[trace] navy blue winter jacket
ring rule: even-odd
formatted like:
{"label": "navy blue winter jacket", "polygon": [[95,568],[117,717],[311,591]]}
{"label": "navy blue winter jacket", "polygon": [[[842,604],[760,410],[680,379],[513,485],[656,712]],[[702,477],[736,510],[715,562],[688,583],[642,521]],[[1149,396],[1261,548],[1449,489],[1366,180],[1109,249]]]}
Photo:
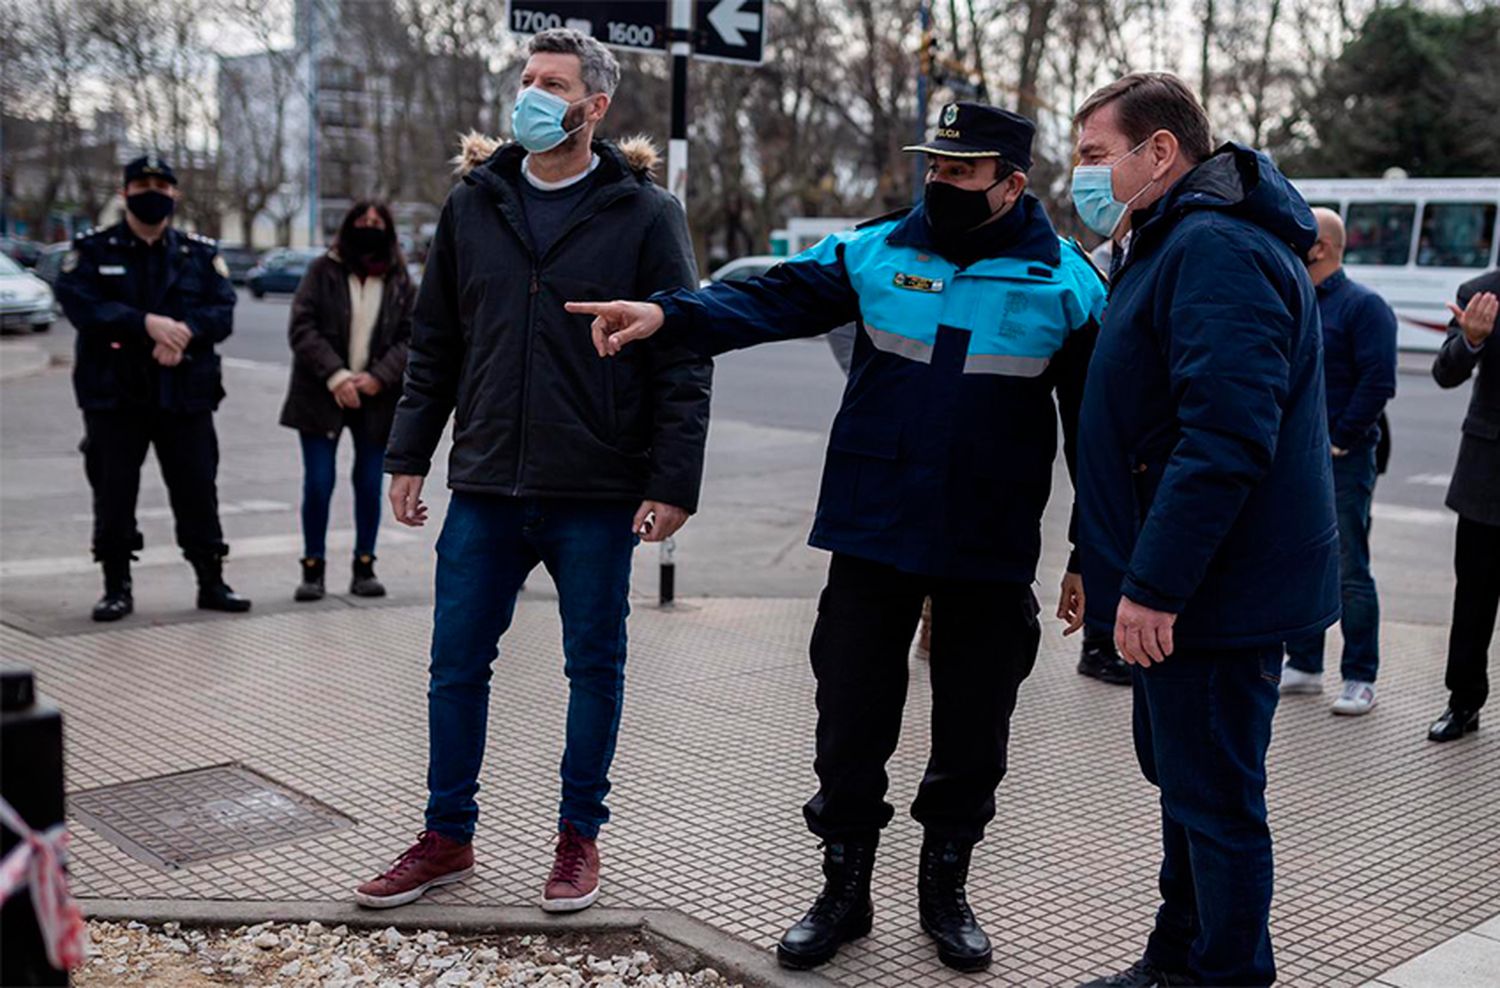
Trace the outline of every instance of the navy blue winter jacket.
{"label": "navy blue winter jacket", "polygon": [[937,252],[922,207],[829,237],[759,278],[654,296],[667,315],[663,338],[710,355],[767,341],[816,335],[851,321],[859,324],[845,396],[832,430],[811,544],[910,572],[954,579],[1030,583],[1040,553],[1040,520],[1049,496],[1059,426],[1053,391],[1061,405],[1066,445],[1071,453],[1083,381],[1106,290],[1081,250],[1059,239],[1039,202],[1028,195],[1001,222],[1012,228],[990,255],[961,267]]}
{"label": "navy blue winter jacket", "polygon": [[1349,279],[1342,269],[1315,286],[1322,323],[1329,431],[1332,445],[1348,450],[1364,448],[1379,440],[1377,421],[1386,402],[1395,395],[1397,378],[1397,320],[1390,306],[1374,291]]}
{"label": "navy blue winter jacket", "polygon": [[1269,644],[1325,629],[1340,616],[1337,537],[1325,402],[1321,334],[1315,294],[1302,259],[1317,237],[1312,211],[1265,155],[1228,144],[1174,185],[1162,199],[1132,216],[1133,241],[1115,280],[1089,373],[1080,424],[1078,509],[1088,623],[1097,630],[1112,629],[1121,592],[1143,606],[1176,613],[1175,642],[1189,647],[1234,647]]}

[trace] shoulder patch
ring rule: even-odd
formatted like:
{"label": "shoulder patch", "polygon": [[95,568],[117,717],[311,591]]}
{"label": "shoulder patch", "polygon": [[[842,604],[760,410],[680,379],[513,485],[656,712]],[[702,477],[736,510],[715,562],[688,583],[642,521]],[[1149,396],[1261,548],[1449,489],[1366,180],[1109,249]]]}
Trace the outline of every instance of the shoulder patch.
{"label": "shoulder patch", "polygon": [[230,273],[227,263],[222,255],[215,253],[212,262],[214,270],[223,278],[229,279]]}
{"label": "shoulder patch", "polygon": [[884,223],[903,218],[912,211],[912,207],[903,207],[864,221],[855,225],[853,229],[860,230],[876,226]]}
{"label": "shoulder patch", "polygon": [[75,249],[69,249],[65,255],[61,263],[60,269],[62,273],[71,273],[77,268],[79,259],[79,252]]}

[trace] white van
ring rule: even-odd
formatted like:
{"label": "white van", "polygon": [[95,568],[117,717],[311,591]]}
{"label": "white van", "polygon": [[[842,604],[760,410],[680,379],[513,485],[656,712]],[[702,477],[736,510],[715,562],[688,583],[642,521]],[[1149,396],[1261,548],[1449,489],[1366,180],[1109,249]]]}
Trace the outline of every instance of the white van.
{"label": "white van", "polygon": [[1311,205],[1332,208],[1343,216],[1347,230],[1346,269],[1350,277],[1378,292],[1392,307],[1398,316],[1398,345],[1403,349],[1434,351],[1441,345],[1450,316],[1444,303],[1454,301],[1458,285],[1496,267],[1500,240],[1496,217],[1500,212],[1500,181],[1500,177],[1440,179],[1294,179],[1294,184]]}

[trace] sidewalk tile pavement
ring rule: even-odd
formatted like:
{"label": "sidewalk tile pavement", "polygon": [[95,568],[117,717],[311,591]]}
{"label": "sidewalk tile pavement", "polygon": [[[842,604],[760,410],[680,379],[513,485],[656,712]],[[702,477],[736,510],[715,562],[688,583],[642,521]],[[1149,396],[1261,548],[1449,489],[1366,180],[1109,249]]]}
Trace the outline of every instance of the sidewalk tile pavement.
{"label": "sidewalk tile pavement", "polygon": [[[133,626],[76,636],[40,638],[0,626],[3,656],[36,669],[40,688],[65,709],[69,792],[228,762],[242,763],[355,819],[347,829],[169,872],[135,861],[75,820],[73,887],[82,898],[343,900],[418,833],[425,796],[427,608],[293,613],[165,627]],[[628,695],[610,802],[615,820],[603,834],[604,905],[676,909],[767,949],[817,892],[819,851],[801,824],[800,805],[812,791],[813,693],[805,652],[816,603],[807,600],[695,600],[668,613],[640,603],[632,619]],[[1441,628],[1387,624],[1379,710],[1357,721],[1329,716],[1326,697],[1288,697],[1278,713],[1269,776],[1279,878],[1273,926],[1283,985],[1362,985],[1500,914],[1500,727],[1443,747],[1423,740],[1426,724],[1443,706]],[[826,973],[846,985],[1068,985],[1136,958],[1155,910],[1158,819],[1153,790],[1140,778],[1130,743],[1129,692],[1076,676],[1076,642],[1049,633],[1014,720],[1010,775],[1000,787],[998,816],[976,854],[970,897],[997,945],[990,975],[963,979],[941,967],[917,925],[914,888],[920,832],[905,813],[925,763],[929,699],[923,668],[914,663],[907,720],[890,775],[898,814],[881,847],[876,876],[877,919],[873,936],[844,950]],[[508,905],[533,903],[549,865],[566,694],[554,602],[524,599],[495,666],[475,879],[431,896],[436,902]]]}

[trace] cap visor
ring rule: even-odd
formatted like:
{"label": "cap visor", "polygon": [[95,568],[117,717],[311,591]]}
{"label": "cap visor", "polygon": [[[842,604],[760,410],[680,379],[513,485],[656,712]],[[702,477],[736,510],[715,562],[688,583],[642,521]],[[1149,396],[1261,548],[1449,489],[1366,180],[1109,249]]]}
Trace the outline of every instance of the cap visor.
{"label": "cap visor", "polygon": [[997,158],[1002,156],[1001,152],[994,150],[976,150],[966,147],[950,147],[937,142],[926,143],[902,147],[903,152],[920,152],[942,156],[960,158]]}

